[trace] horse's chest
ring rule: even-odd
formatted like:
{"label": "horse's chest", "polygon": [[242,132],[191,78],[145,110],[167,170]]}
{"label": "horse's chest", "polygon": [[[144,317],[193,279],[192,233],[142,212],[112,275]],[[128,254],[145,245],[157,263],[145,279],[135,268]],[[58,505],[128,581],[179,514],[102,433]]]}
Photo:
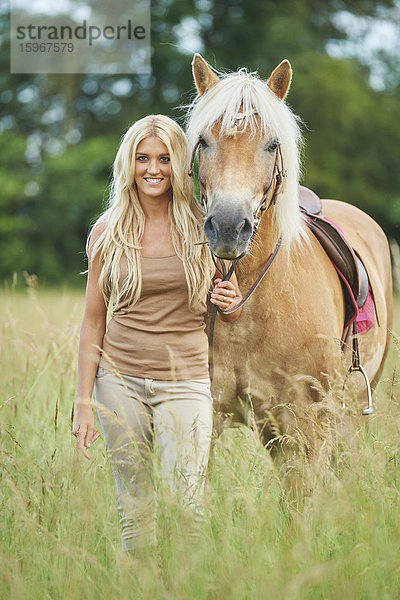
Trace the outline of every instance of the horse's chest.
{"label": "horse's chest", "polygon": [[270,335],[274,335],[265,325],[265,321],[250,320],[247,318],[245,322],[240,319],[234,323],[218,323],[215,339],[214,350],[215,377],[217,390],[223,390],[223,394],[232,397],[239,396],[243,398],[249,386],[249,382],[259,381],[269,395],[273,394],[277,383],[274,373],[278,360],[280,366],[286,363],[285,352],[282,351],[282,344],[277,351]]}
{"label": "horse's chest", "polygon": [[265,358],[274,356],[278,347],[282,350],[289,342],[288,337],[291,327],[285,318],[277,311],[268,306],[252,306],[250,304],[243,309],[247,314],[242,314],[238,320],[232,324],[226,323],[217,323],[215,335],[215,344],[216,352],[226,361],[235,363],[249,360],[254,363],[259,355]]}

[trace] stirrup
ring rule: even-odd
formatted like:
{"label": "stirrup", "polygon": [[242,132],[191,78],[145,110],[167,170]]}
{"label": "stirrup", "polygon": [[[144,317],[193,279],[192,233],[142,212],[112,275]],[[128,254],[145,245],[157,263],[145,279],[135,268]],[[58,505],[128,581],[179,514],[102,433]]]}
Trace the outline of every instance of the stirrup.
{"label": "stirrup", "polygon": [[352,373],[356,372],[360,372],[364,378],[366,385],[368,400],[368,406],[362,410],[362,415],[370,415],[374,413],[374,410],[372,400],[372,395],[370,383],[367,375],[362,365],[360,363],[356,366],[351,365],[346,375],[343,385],[342,393],[343,392],[342,408],[346,408],[345,399],[345,389],[348,376]]}

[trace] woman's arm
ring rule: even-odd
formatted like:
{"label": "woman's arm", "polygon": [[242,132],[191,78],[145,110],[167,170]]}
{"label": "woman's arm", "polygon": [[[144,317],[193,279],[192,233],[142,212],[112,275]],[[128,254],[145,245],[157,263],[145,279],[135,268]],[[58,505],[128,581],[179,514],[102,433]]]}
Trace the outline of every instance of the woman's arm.
{"label": "woman's arm", "polygon": [[100,353],[96,346],[101,348],[106,328],[106,320],[107,308],[98,286],[98,282],[101,270],[101,263],[98,255],[91,263],[91,252],[94,244],[100,234],[105,228],[106,224],[98,224],[93,231],[88,252],[88,278],[87,282],[85,310],[81,328],[80,336],[78,366],[78,387],[75,410],[75,418],[72,432],[77,438],[77,446],[82,452],[86,458],[91,459],[86,449],[99,437],[99,433],[94,427],[94,416],[92,406],[92,394],[97,369],[100,358]]}
{"label": "woman's arm", "polygon": [[[221,278],[219,273],[216,273],[217,277],[214,281],[215,286],[211,294],[211,302],[219,307],[222,311],[219,315],[222,321],[233,322],[240,316],[242,309],[241,307],[235,312],[225,316],[223,311],[234,308],[243,299],[240,291],[235,273],[233,273],[229,281],[223,281]],[[226,268],[229,269],[230,264],[226,264]]]}

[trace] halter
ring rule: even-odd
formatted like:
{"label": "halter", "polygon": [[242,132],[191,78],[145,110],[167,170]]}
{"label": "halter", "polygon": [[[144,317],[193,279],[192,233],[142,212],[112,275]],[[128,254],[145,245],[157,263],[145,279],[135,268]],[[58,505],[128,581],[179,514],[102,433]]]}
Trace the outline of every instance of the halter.
{"label": "halter", "polygon": [[[275,152],[275,158],[273,170],[270,182],[264,193],[259,205],[253,214],[254,221],[251,241],[253,241],[260,225],[263,214],[272,206],[275,206],[278,195],[282,190],[282,185],[287,174],[284,165],[282,152],[280,143],[278,140]],[[231,309],[226,311],[222,311],[215,305],[213,305],[210,318],[209,335],[209,363],[210,379],[213,380],[213,343],[216,315],[218,311],[224,314],[231,314],[235,312],[244,305],[259,285],[271,267],[280,249],[282,240],[279,236],[274,250],[269,256],[262,270],[249,290],[238,305]],[[230,279],[238,261],[241,257],[233,261],[227,272],[224,262],[213,254],[210,249],[213,261],[217,269],[222,275],[222,279],[226,281]],[[231,134],[236,133],[239,123],[245,118],[257,114],[254,110],[249,113],[238,112],[236,115],[233,126],[229,132]],[[208,203],[206,191],[200,178],[198,178],[200,189],[200,198],[206,214],[208,213]],[[200,138],[193,148],[188,175],[193,177],[193,167],[196,154],[201,142]],[[273,190],[271,198],[269,199],[272,188]],[[220,263],[220,268],[217,264],[218,259]]]}

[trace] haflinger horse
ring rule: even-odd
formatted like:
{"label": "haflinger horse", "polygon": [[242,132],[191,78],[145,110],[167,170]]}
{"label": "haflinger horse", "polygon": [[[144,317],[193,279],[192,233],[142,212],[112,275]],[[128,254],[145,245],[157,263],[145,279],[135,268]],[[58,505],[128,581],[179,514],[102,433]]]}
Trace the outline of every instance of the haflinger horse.
{"label": "haflinger horse", "polygon": [[[236,73],[217,75],[200,55],[196,54],[192,66],[198,95],[189,108],[186,132],[194,151],[198,150],[199,182],[206,210],[205,231],[211,251],[217,257],[231,261],[239,258],[235,270],[243,294],[251,287],[270,256],[276,254],[267,274],[244,306],[239,319],[232,323],[216,324],[213,393],[216,410],[234,422],[256,423],[264,445],[282,450],[272,454],[283,456],[289,472],[304,473],[308,472],[321,473],[329,463],[332,404],[328,408],[327,397],[341,415],[340,394],[332,399],[332,390],[342,390],[352,351],[343,354],[341,346],[345,315],[345,305],[341,281],[329,257],[308,227],[299,205],[299,187],[301,134],[297,118],[284,101],[291,83],[292,71],[289,61],[284,60],[266,81],[242,68]],[[366,214],[352,205],[337,200],[323,200],[323,213],[338,225],[365,265],[375,303],[376,324],[360,338],[360,358],[373,390],[380,376],[388,350],[392,320],[392,287],[390,254],[387,240],[379,225]],[[276,176],[277,166],[282,169],[280,182]],[[355,411],[362,412],[360,399]],[[255,236],[254,231],[262,214],[262,218]]]}

